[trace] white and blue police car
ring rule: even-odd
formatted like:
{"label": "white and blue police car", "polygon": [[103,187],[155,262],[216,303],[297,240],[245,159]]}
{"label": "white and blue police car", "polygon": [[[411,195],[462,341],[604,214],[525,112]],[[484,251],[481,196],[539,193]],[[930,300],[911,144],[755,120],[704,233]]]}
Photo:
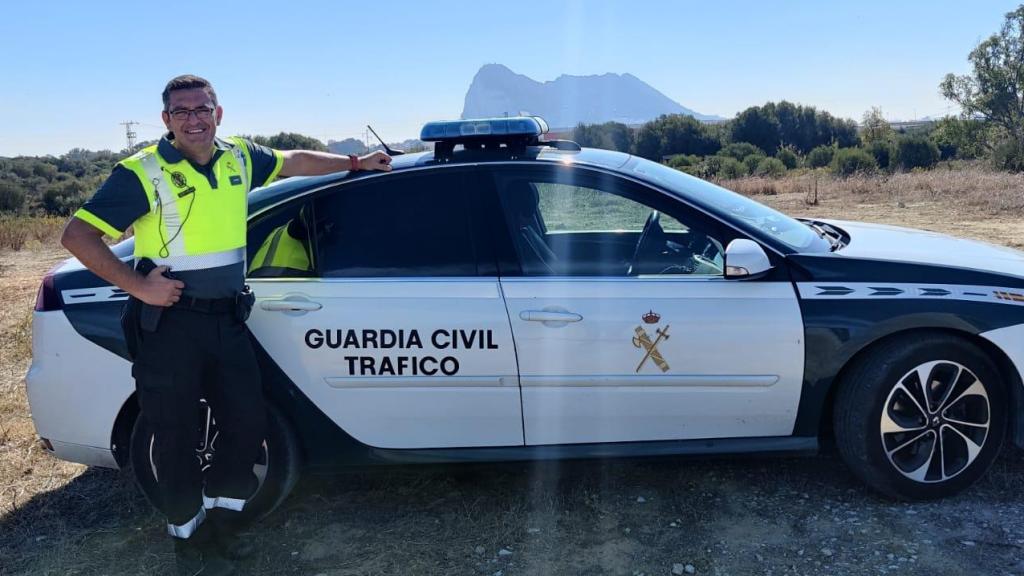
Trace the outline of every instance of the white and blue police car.
{"label": "white and blue police car", "polygon": [[[824,438],[833,439],[849,469],[878,491],[897,498],[926,499],[956,493],[982,476],[1007,439],[1024,446],[1024,252],[923,231],[843,221],[793,219],[747,198],[644,158],[542,139],[546,128],[538,118],[521,117],[429,123],[420,135],[435,151],[397,157],[390,173],[348,173],[284,180],[250,194],[248,281],[258,297],[249,325],[258,352],[271,422],[257,471],[262,483],[247,512],[268,512],[285,497],[301,470],[413,462],[447,462],[757,453],[813,453]],[[26,380],[36,430],[58,458],[99,466],[133,467],[145,492],[160,479],[149,455],[153,434],[142,427],[118,316],[126,296],[70,259],[44,277],[34,316],[33,361]],[[217,421],[204,406],[197,406],[197,424],[205,430],[195,456],[216,467]],[[113,247],[119,258],[131,259],[131,239]]]}

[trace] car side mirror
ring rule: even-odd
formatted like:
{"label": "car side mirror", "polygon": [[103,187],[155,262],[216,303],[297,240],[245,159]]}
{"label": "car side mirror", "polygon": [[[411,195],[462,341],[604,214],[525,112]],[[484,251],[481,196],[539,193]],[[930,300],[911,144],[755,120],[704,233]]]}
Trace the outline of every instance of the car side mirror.
{"label": "car side mirror", "polygon": [[771,270],[772,266],[763,248],[755,242],[748,239],[735,239],[727,246],[724,259],[725,265],[725,277],[735,279],[754,278],[762,275]]}

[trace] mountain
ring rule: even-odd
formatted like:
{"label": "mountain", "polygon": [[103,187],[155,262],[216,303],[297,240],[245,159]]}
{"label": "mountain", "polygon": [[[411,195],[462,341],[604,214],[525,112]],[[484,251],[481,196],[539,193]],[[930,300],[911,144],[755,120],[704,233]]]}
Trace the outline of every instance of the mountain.
{"label": "mountain", "polygon": [[688,114],[700,120],[722,120],[720,117],[701,114],[679,104],[631,74],[608,74],[588,76],[562,75],[553,81],[539,82],[499,64],[486,64],[477,72],[466,95],[461,118],[474,118],[512,116],[523,112],[543,117],[552,129],[573,127],[580,123],[592,124],[613,121],[629,124],[641,124],[664,114]]}

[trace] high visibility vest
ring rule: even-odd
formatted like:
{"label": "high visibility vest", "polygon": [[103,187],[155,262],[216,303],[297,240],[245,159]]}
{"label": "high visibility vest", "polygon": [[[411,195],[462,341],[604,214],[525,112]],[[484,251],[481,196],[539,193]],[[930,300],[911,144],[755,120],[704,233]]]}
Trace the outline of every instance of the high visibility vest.
{"label": "high visibility vest", "polygon": [[270,276],[286,275],[290,273],[311,271],[312,267],[306,245],[301,239],[296,239],[288,233],[289,222],[272,231],[257,251],[253,258],[250,271],[255,275]]}
{"label": "high visibility vest", "polygon": [[240,139],[231,138],[231,149],[222,152],[211,169],[218,184],[215,190],[205,175],[199,172],[185,159],[171,164],[157,154],[157,145],[149,146],[119,163],[135,173],[143,185],[151,209],[133,223],[135,237],[134,258],[148,257],[158,265],[166,265],[177,271],[207,269],[243,262],[245,257],[246,233],[248,207],[247,200],[252,174],[248,149]]}

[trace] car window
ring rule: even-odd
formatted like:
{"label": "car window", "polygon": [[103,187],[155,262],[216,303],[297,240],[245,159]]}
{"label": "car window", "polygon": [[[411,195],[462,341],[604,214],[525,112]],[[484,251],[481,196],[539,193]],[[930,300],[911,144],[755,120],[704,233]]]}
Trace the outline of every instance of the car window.
{"label": "car window", "polygon": [[247,248],[248,277],[257,278],[309,277],[314,275],[315,261],[311,248],[310,228],[311,224],[309,203],[301,202],[278,209],[258,218],[249,226]]}
{"label": "car window", "polygon": [[644,199],[643,191],[616,178],[576,174],[570,168],[553,172],[517,173],[510,171],[496,173],[498,191],[505,216],[524,274],[544,276],[722,275],[724,255],[721,242],[682,216],[657,209]]}
{"label": "car window", "polygon": [[393,277],[476,276],[477,270],[474,243],[470,230],[464,177],[461,171],[446,170],[379,177],[344,186],[315,200],[317,252],[323,277]]}
{"label": "car window", "polygon": [[633,174],[643,180],[649,181],[697,204],[707,206],[730,221],[750,230],[767,235],[796,251],[826,252],[830,251],[830,243],[806,225],[784,214],[744,196],[662,164],[638,158],[632,169]]}

